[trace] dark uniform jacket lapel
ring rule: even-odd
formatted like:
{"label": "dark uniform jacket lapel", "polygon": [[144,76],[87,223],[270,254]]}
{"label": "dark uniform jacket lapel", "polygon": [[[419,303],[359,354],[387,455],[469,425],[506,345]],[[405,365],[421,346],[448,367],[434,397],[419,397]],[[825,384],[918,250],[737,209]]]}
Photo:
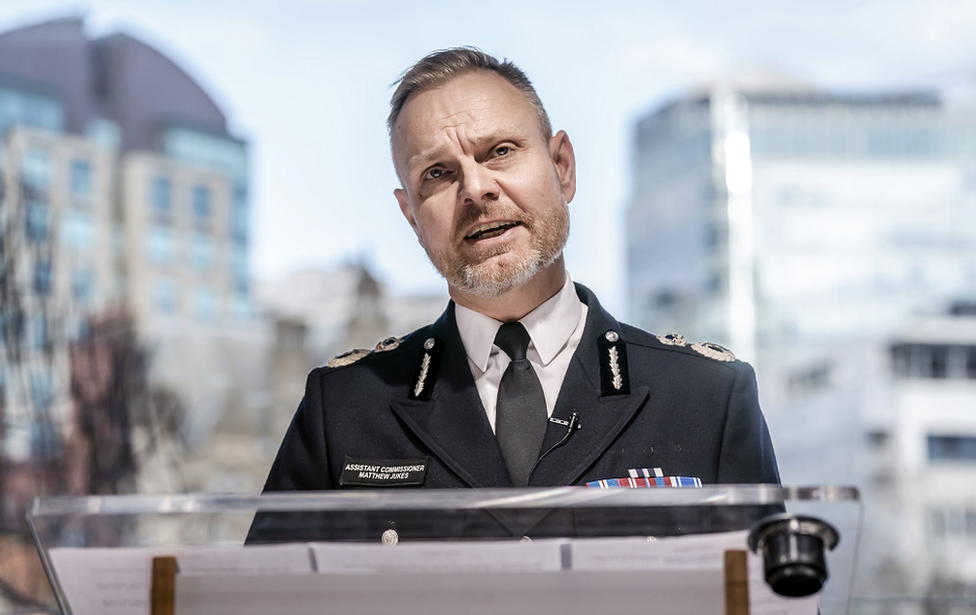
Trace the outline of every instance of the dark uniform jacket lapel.
{"label": "dark uniform jacket lapel", "polygon": [[468,364],[465,350],[457,330],[453,301],[444,313],[429,329],[429,336],[444,347],[437,373],[431,375],[435,380],[429,401],[404,398],[393,401],[392,409],[412,432],[452,471],[470,487],[511,487],[512,484],[494,434],[490,426]]}
{"label": "dark uniform jacket lapel", "polygon": [[[588,308],[587,320],[582,338],[564,379],[552,417],[568,423],[573,412],[578,415],[579,428],[563,443],[542,458],[530,478],[529,486],[554,486],[573,485],[594,464],[626,427],[648,399],[648,386],[634,387],[629,394],[604,396],[601,391],[600,361],[605,359],[599,355],[598,338],[608,331],[621,332],[621,326],[602,307],[591,291],[577,284],[577,291]],[[550,421],[542,450],[544,453],[561,441],[567,432],[567,426]]]}

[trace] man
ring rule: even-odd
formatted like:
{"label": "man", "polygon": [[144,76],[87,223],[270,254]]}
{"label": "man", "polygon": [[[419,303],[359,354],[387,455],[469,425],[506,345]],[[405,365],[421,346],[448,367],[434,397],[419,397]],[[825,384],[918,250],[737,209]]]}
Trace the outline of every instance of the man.
{"label": "man", "polygon": [[779,479],[768,431],[759,408],[753,370],[722,347],[709,343],[688,344],[677,334],[658,337],[617,322],[601,306],[592,292],[569,281],[562,252],[569,233],[569,206],[576,189],[574,150],[565,131],[554,134],[539,97],[521,70],[472,48],[434,52],[405,72],[393,96],[389,125],[393,161],[402,186],[394,191],[401,210],[434,266],[446,278],[452,302],[438,321],[401,338],[388,338],[372,350],[354,350],[311,372],[303,399],[270,473],[265,491],[414,487],[436,488],[580,485],[646,470],[708,483],[777,483]]}

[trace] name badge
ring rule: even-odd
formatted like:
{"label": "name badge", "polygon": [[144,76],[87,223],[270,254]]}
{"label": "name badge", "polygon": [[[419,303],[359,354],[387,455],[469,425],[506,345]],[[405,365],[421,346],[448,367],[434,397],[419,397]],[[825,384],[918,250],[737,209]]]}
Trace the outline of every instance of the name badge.
{"label": "name badge", "polygon": [[371,459],[346,456],[339,482],[343,486],[360,486],[379,487],[402,486],[419,486],[424,483],[428,462],[428,458],[388,459]]}

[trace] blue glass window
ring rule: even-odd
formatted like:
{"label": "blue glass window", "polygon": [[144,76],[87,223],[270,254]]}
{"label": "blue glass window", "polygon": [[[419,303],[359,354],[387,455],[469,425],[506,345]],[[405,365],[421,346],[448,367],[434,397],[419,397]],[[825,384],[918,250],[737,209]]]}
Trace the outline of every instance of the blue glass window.
{"label": "blue glass window", "polygon": [[34,269],[34,288],[35,292],[41,295],[46,295],[50,293],[51,289],[51,263],[48,261],[36,261]]}
{"label": "blue glass window", "polygon": [[29,196],[46,193],[50,182],[50,171],[49,158],[46,152],[39,150],[28,150],[22,155],[21,168],[21,182],[27,190]]}
{"label": "blue glass window", "polygon": [[202,288],[197,290],[194,300],[196,317],[201,321],[206,322],[211,322],[217,317],[217,297],[213,289],[207,288]]}
{"label": "blue glass window", "polygon": [[238,243],[246,243],[248,222],[247,217],[248,212],[247,207],[247,196],[246,192],[243,188],[238,186],[234,191],[234,199],[231,212],[231,235]]}
{"label": "blue glass window", "polygon": [[231,267],[232,277],[236,280],[247,280],[248,276],[247,261],[247,251],[243,246],[237,245],[232,248],[231,253]]}
{"label": "blue glass window", "polygon": [[121,131],[117,123],[101,117],[90,120],[87,124],[85,130],[85,134],[88,139],[104,147],[112,149],[119,149],[121,142]]}
{"label": "blue glass window", "polygon": [[31,398],[33,403],[36,408],[49,408],[53,402],[53,378],[50,370],[46,368],[35,369],[30,371],[30,384]]}
{"label": "blue glass window", "polygon": [[208,189],[205,186],[199,185],[193,188],[192,198],[194,218],[198,221],[207,221],[210,217],[210,201]]}
{"label": "blue glass window", "polygon": [[26,234],[29,240],[36,242],[41,242],[46,241],[48,236],[49,216],[49,209],[47,205],[38,201],[29,201],[27,204],[26,227]]}
{"label": "blue glass window", "polygon": [[236,317],[242,319],[248,318],[252,312],[252,306],[250,300],[246,295],[240,294],[234,296],[232,303],[233,312]]}
{"label": "blue glass window", "polygon": [[71,283],[72,295],[75,301],[86,306],[90,305],[93,299],[94,289],[94,273],[90,270],[79,269],[72,272],[71,279]]}
{"label": "blue glass window", "polygon": [[[31,456],[37,461],[49,461],[59,458],[61,446],[59,435],[55,426],[49,422],[37,422],[30,425],[30,444]],[[44,407],[48,407],[53,404],[53,392],[49,389],[37,389],[44,392]],[[39,398],[35,397],[35,404],[40,405]]]}
{"label": "blue glass window", "polygon": [[73,341],[84,340],[89,339],[90,335],[90,328],[89,324],[87,320],[80,320],[77,324]]}
{"label": "blue glass window", "polygon": [[74,160],[71,164],[70,178],[72,195],[79,197],[89,197],[92,193],[92,172],[91,165],[88,161],[82,160]]}
{"label": "blue glass window", "polygon": [[47,345],[48,339],[48,324],[46,318],[42,315],[34,317],[30,322],[29,338],[32,343],[32,347],[39,349],[43,348]]}
{"label": "blue glass window", "polygon": [[158,177],[153,180],[151,194],[153,213],[157,221],[167,221],[172,217],[171,183],[168,178],[162,177]]}
{"label": "blue glass window", "polygon": [[146,245],[147,253],[147,257],[152,263],[161,265],[170,263],[174,260],[175,248],[175,241],[173,233],[171,229],[164,227],[151,227],[148,232]]}
{"label": "blue glass window", "polygon": [[51,97],[29,93],[0,86],[0,134],[5,133],[8,126],[12,124],[22,124],[55,132],[62,132],[64,123],[64,115],[61,103],[56,99]]}
{"label": "blue glass window", "polygon": [[80,251],[86,251],[91,249],[95,243],[96,227],[94,216],[84,211],[68,211],[63,213],[62,224],[62,238],[65,244],[70,247]]}
{"label": "blue glass window", "polygon": [[976,461],[976,436],[940,435],[928,435],[928,458],[933,461],[963,461],[972,462]]}
{"label": "blue glass window", "polygon": [[195,234],[192,238],[190,245],[190,259],[192,264],[196,269],[205,270],[211,268],[214,256],[214,245],[213,241],[209,236],[201,234]]}
{"label": "blue glass window", "polygon": [[171,314],[177,311],[178,305],[178,294],[176,285],[173,281],[166,279],[161,279],[156,282],[154,289],[154,299],[156,310],[161,313],[166,314]]}
{"label": "blue glass window", "polygon": [[244,181],[247,176],[247,158],[246,147],[242,142],[185,128],[170,128],[161,135],[162,152],[168,157],[183,161],[217,168],[231,176],[236,181]]}

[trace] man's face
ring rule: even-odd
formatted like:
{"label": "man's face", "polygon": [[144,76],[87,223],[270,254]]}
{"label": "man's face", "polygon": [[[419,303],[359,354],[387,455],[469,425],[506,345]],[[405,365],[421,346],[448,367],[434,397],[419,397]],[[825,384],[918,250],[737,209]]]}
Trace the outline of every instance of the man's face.
{"label": "man's face", "polygon": [[403,107],[392,133],[394,163],[403,187],[395,191],[399,205],[430,259],[452,288],[484,298],[495,298],[530,281],[539,272],[559,260],[569,232],[568,203],[575,194],[575,162],[569,138],[562,131],[545,142],[536,113],[522,93],[494,72],[480,71],[460,77],[443,86],[412,95]]}

